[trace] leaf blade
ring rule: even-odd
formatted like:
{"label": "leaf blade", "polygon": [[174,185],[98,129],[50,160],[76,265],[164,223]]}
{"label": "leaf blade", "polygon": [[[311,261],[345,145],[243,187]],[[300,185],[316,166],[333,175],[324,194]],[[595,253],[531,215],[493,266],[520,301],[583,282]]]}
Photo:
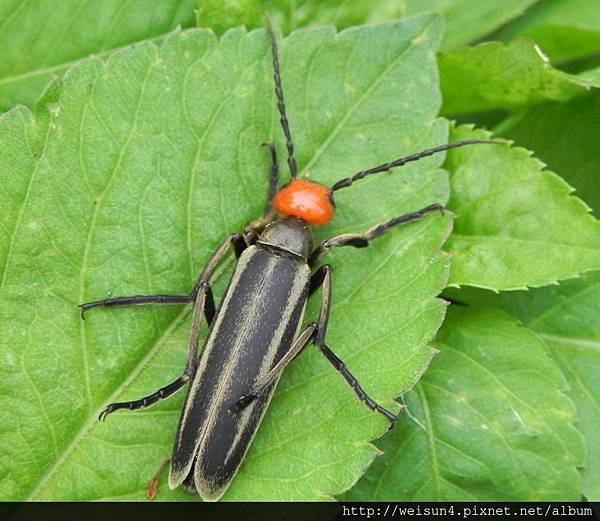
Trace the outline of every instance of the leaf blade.
{"label": "leaf blade", "polygon": [[449,296],[472,306],[496,306],[517,317],[546,343],[550,354],[561,369],[569,385],[567,393],[577,408],[577,424],[586,443],[585,462],[580,470],[583,478],[583,493],[589,501],[597,500],[600,492],[600,475],[594,462],[598,456],[597,440],[600,427],[600,393],[596,377],[600,363],[598,348],[600,334],[597,318],[600,302],[598,287],[600,283],[600,273],[596,271],[554,286],[522,292],[495,295],[481,290],[452,290]]}
{"label": "leaf blade", "polygon": [[[112,293],[186,293],[209,255],[225,236],[262,212],[269,161],[258,144],[272,136],[280,143],[272,97],[269,45],[264,32],[230,31],[218,43],[208,31],[175,32],[159,48],[151,44],[138,45],[112,57],[106,65],[95,59],[70,70],[35,110],[40,121],[48,120],[49,137],[39,161],[44,174],[36,177],[34,198],[25,208],[14,248],[22,259],[35,252],[30,264],[39,277],[9,261],[9,283],[0,289],[0,299],[13,287],[15,300],[0,337],[18,363],[5,366],[26,389],[4,394],[12,400],[30,403],[32,418],[47,410],[51,425],[20,423],[34,439],[44,439],[57,423],[56,449],[29,465],[29,472],[4,490],[7,497],[38,499],[142,498],[149,477],[168,452],[173,439],[180,398],[135,415],[122,414],[98,426],[96,415],[108,401],[137,398],[180,374],[190,315],[175,309],[125,309],[96,313],[81,324],[75,304]],[[307,139],[298,161],[305,166],[317,150],[324,149],[310,171],[325,182],[367,160],[381,160],[426,142],[444,139],[445,123],[435,117],[439,106],[433,50],[440,38],[440,25],[433,17],[422,17],[402,23],[354,30],[338,35],[328,30],[302,34],[283,42],[284,81],[294,133],[299,143],[311,133],[310,114],[320,115],[324,102],[332,106],[320,141]],[[392,398],[418,378],[432,355],[427,345],[443,318],[444,305],[436,298],[447,277],[447,261],[438,249],[449,232],[450,220],[434,216],[375,243],[372,252],[352,267],[351,252],[337,252],[330,258],[341,277],[334,290],[338,299],[331,328],[331,343],[374,397],[393,408]],[[367,442],[387,428],[386,421],[363,407],[317,353],[308,352],[288,371],[243,469],[231,489],[229,498],[324,499],[349,487],[372,459],[376,450]],[[368,182],[362,194],[377,194],[381,204],[375,208],[349,192],[344,203],[358,202],[322,235],[368,226],[375,221],[448,197],[447,180],[438,158],[405,171],[404,175],[382,178],[380,187]],[[318,69],[330,70],[327,82],[355,81],[356,90],[340,101],[336,91],[294,84],[293,77],[307,78],[306,42],[325,48]],[[338,66],[353,50],[373,57],[370,68],[349,73]],[[398,302],[409,321],[391,342],[378,326],[395,325]],[[382,375],[368,376],[368,358],[373,351],[389,363]],[[408,100],[399,100],[396,85],[402,85],[415,104],[400,123],[394,114]],[[18,326],[33,337],[9,343],[10,329],[36,315],[35,325]],[[330,154],[345,141],[354,145],[343,164]],[[368,140],[379,136],[384,128],[389,134],[367,155]],[[161,498],[183,500],[184,493],[161,488]],[[377,311],[394,302],[375,324],[363,312]],[[354,295],[378,297],[370,306],[356,305]],[[294,447],[282,442],[296,432],[304,435]],[[356,425],[356,417],[364,419],[350,437],[341,426]],[[32,380],[18,367],[22,360],[31,365]],[[360,325],[361,345],[347,323]],[[381,107],[369,118],[370,110],[359,110],[361,104]],[[404,303],[399,303],[394,287],[405,290]],[[15,456],[11,464],[23,470],[25,461]],[[35,403],[35,388],[43,390],[43,401]],[[368,89],[383,73],[386,81]],[[405,356],[398,361],[396,341]],[[401,377],[383,378],[399,369]],[[314,314],[319,305],[315,302],[307,312]],[[356,105],[352,118],[343,114]],[[29,440],[17,453],[36,443]],[[302,101],[311,100],[307,114]],[[412,64],[422,64],[417,75]],[[399,205],[397,192],[406,196]]]}
{"label": "leaf blade", "polygon": [[484,309],[452,310],[436,342],[442,350],[415,390],[405,396],[410,416],[404,416],[397,430],[389,433],[377,444],[385,453],[346,497],[351,500],[473,501],[514,500],[578,500],[580,493],[580,483],[576,468],[584,455],[579,434],[573,427],[574,415],[573,406],[563,393],[565,383],[561,373],[544,351],[544,345],[533,333],[517,325],[516,320],[497,310]]}
{"label": "leaf blade", "polygon": [[6,1],[0,6],[0,19],[4,20],[0,34],[0,46],[3,50],[4,59],[0,65],[0,110],[7,110],[19,103],[31,106],[52,77],[61,74],[74,64],[92,54],[106,56],[127,45],[140,40],[161,38],[165,34],[179,25],[192,26],[194,19],[193,14],[194,0],[177,0],[142,2],[137,1],[125,3],[111,0],[91,2],[81,2],[70,0],[58,3],[47,0],[35,3]]}
{"label": "leaf blade", "polygon": [[586,202],[597,216],[600,211],[600,189],[596,177],[596,152],[598,125],[600,118],[600,93],[594,92],[582,99],[575,99],[565,103],[547,103],[529,109],[505,121],[498,130],[498,135],[515,140],[518,144],[531,150],[554,171],[558,173],[572,186],[576,189],[576,194]]}
{"label": "leaf blade", "polygon": [[202,27],[212,27],[219,35],[231,27],[244,26],[248,28],[258,28],[264,26],[264,13],[268,12],[286,35],[299,28],[327,25],[335,25],[338,29],[342,29],[363,24],[374,23],[406,18],[417,15],[436,13],[444,17],[447,28],[443,40],[442,49],[451,50],[479,39],[492,32],[519,15],[530,6],[535,4],[538,0],[509,0],[500,5],[478,2],[474,0],[407,0],[400,2],[385,0],[376,0],[368,4],[346,0],[331,0],[326,3],[309,0],[284,1],[264,0],[228,0],[224,3],[217,0],[198,0],[198,24]]}
{"label": "leaf blade", "polygon": [[[499,291],[543,286],[599,267],[600,224],[588,212],[587,206],[580,200],[570,195],[572,189],[556,174],[542,170],[543,165],[523,149],[495,145],[460,149],[449,154],[446,165],[451,174],[452,194],[448,206],[457,216],[455,228],[446,249],[452,257],[451,286],[470,285]],[[481,131],[471,132],[466,126],[453,131],[453,141],[470,137],[488,138],[489,134]]]}
{"label": "leaf blade", "polygon": [[548,101],[565,101],[584,94],[589,90],[600,86],[600,81],[594,78],[568,74],[552,67],[534,42],[523,38],[519,38],[507,44],[496,42],[486,42],[473,47],[466,47],[450,53],[441,53],[439,59],[441,83],[444,100],[443,115],[454,116],[494,110],[505,110],[510,111]]}
{"label": "leaf blade", "polygon": [[407,0],[407,15],[428,12],[437,12],[444,15],[447,26],[442,50],[446,51],[451,50],[482,38],[514,18],[518,17],[523,11],[536,4],[538,0],[511,0],[501,4],[484,3],[471,0]]}
{"label": "leaf blade", "polygon": [[535,5],[522,17],[509,24],[499,32],[498,38],[505,40],[520,35],[528,36],[537,42],[550,57],[554,63],[562,63],[583,58],[597,54],[600,50],[600,34],[598,30],[600,19],[596,0],[582,0],[574,3],[568,0],[558,0],[553,2],[540,2]]}

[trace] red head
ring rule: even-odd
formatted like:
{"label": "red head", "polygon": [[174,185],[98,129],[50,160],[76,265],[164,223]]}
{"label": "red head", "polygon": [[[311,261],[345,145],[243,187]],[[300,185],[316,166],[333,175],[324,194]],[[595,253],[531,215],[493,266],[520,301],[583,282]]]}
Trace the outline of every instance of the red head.
{"label": "red head", "polygon": [[328,188],[320,184],[301,179],[293,179],[291,182],[278,191],[273,200],[273,208],[282,215],[299,217],[311,225],[321,225],[328,224],[333,219],[334,211],[334,205],[332,195],[332,191]]}

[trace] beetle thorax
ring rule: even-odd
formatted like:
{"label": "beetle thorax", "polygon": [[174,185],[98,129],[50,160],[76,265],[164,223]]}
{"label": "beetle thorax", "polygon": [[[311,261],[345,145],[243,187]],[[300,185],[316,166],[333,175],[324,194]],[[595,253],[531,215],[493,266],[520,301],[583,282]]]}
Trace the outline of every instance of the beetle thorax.
{"label": "beetle thorax", "polygon": [[295,217],[290,217],[275,221],[268,225],[259,237],[258,243],[268,245],[291,253],[307,259],[311,252],[313,243],[311,230],[307,222],[302,219]]}

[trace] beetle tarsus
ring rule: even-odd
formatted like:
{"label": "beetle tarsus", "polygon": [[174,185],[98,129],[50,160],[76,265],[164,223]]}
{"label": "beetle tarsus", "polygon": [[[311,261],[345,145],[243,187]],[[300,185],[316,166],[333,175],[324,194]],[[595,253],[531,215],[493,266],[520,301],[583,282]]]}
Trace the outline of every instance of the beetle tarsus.
{"label": "beetle tarsus", "polygon": [[311,292],[316,290],[318,287],[322,287],[321,310],[314,343],[332,366],[339,372],[352,389],[358,398],[368,407],[372,410],[380,413],[386,417],[390,423],[390,430],[395,424],[397,419],[396,415],[379,405],[376,401],[369,397],[357,380],[352,374],[341,359],[332,351],[326,343],[326,336],[329,320],[332,296],[332,268],[328,265],[322,265],[313,275],[311,279]]}
{"label": "beetle tarsus", "polygon": [[106,406],[101,412],[98,417],[99,422],[104,422],[107,416],[113,412],[114,412],[115,408],[111,406],[114,404],[109,404],[111,405]]}
{"label": "beetle tarsus", "polygon": [[236,414],[242,411],[247,407],[255,400],[257,399],[257,394],[249,394],[245,395],[238,399],[236,403],[230,407],[229,412],[231,414]]}
{"label": "beetle tarsus", "polygon": [[390,423],[389,430],[390,430],[394,427],[397,422],[398,419],[397,416],[392,414],[390,418],[389,416]]}
{"label": "beetle tarsus", "polygon": [[336,236],[321,243],[311,254],[309,260],[309,264],[313,266],[323,259],[328,252],[335,247],[348,246],[356,248],[363,248],[368,246],[371,241],[383,235],[396,226],[402,225],[418,221],[430,213],[438,211],[444,216],[444,206],[437,202],[419,210],[396,217],[384,223],[379,224],[360,234],[345,234]]}
{"label": "beetle tarsus", "polygon": [[390,411],[378,405],[376,409],[373,410],[375,410],[383,415],[387,418],[390,423],[388,430],[390,430],[394,427],[397,422],[397,416]]}
{"label": "beetle tarsus", "polygon": [[87,302],[79,305],[81,318],[85,319],[84,314],[87,310],[98,307],[114,307],[138,305],[153,304],[164,304],[168,305],[179,304],[188,304],[194,300],[194,293],[186,295],[139,295],[116,297],[102,300]]}

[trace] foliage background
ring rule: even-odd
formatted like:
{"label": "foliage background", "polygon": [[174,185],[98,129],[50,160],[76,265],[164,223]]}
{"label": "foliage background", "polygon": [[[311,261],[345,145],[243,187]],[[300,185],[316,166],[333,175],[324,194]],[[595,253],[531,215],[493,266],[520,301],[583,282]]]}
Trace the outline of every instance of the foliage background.
{"label": "foliage background", "polygon": [[[317,353],[307,352],[286,373],[250,455],[225,499],[494,500],[599,500],[600,371],[600,228],[595,218],[600,208],[597,152],[600,141],[600,2],[596,0],[511,0],[500,3],[460,0],[350,2],[346,1],[193,0],[65,2],[0,0],[0,263],[0,430],[0,499],[101,500],[143,499],[147,480],[170,449],[181,397],[148,411],[116,417],[99,426],[94,418],[105,403],[146,394],[178,374],[183,364],[189,313],[176,310],[116,310],[79,321],[76,303],[112,294],[186,291],[215,245],[262,211],[267,161],[257,144],[268,138],[279,140],[270,89],[270,65],[264,32],[229,31],[220,43],[207,32],[184,29],[207,26],[220,36],[233,27],[262,28],[265,9],[285,35],[302,28],[367,26],[337,35],[330,29],[297,32],[283,42],[284,79],[300,166],[327,183],[363,168],[443,141],[489,135],[483,128],[515,144],[462,149],[449,154],[442,170],[439,155],[339,198],[340,219],[317,237],[357,230],[437,200],[446,201],[455,218],[431,219],[400,231],[362,251],[337,252],[330,257],[336,274],[334,319],[329,341],[373,395],[391,407],[393,397],[406,406],[396,429],[384,435],[385,423],[363,408]],[[445,308],[435,297],[446,284],[452,305],[438,334]],[[162,484],[160,499],[193,499]],[[449,126],[436,113],[456,121]]]}

